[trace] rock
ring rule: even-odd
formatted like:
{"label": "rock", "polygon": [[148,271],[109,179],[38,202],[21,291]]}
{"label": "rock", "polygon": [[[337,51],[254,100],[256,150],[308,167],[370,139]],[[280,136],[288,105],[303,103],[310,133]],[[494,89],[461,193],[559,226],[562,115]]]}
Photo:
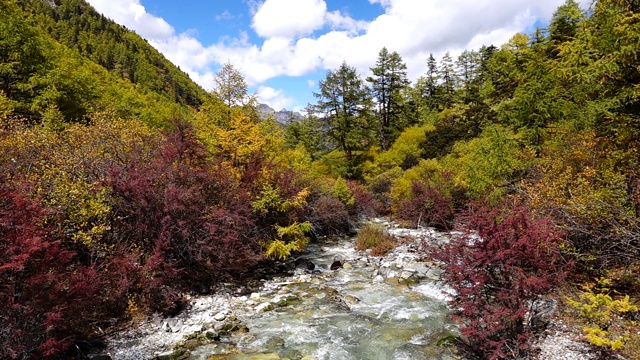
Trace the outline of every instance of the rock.
{"label": "rock", "polygon": [[238,297],[237,300],[237,301],[242,302],[246,302],[248,300],[247,296],[240,296],[242,297]]}
{"label": "rock", "polygon": [[270,302],[276,306],[281,307],[288,305],[291,301],[299,299],[296,295],[292,294],[280,294],[282,295],[278,295],[271,300]]}
{"label": "rock", "polygon": [[213,319],[217,321],[222,321],[226,319],[227,315],[223,312],[218,312],[218,313],[214,315]]}
{"label": "rock", "polygon": [[354,267],[349,263],[345,263],[344,265],[343,263],[343,268],[346,269],[351,269]]}
{"label": "rock", "polygon": [[97,354],[93,355],[89,355],[88,358],[90,360],[112,360],[112,358],[110,355],[106,354]]}
{"label": "rock", "polygon": [[384,278],[380,275],[378,275],[374,277],[373,282],[374,283],[380,283],[384,282]]}
{"label": "rock", "polygon": [[315,297],[318,299],[324,299],[327,295],[327,294],[323,292],[320,292],[315,295]]}
{"label": "rock", "polygon": [[[202,325],[184,325],[180,330],[180,332],[186,333],[188,334],[199,333],[203,331],[204,330]],[[176,332],[178,331],[173,331]]]}
{"label": "rock", "polygon": [[411,278],[414,274],[414,272],[406,270],[404,272],[403,270],[400,277],[405,280]]}
{"label": "rock", "polygon": [[251,293],[250,298],[250,299],[255,300],[259,299],[262,296],[258,293]]}
{"label": "rock", "polygon": [[341,261],[335,260],[330,266],[330,270],[335,270],[339,269],[343,267],[343,265]]}
{"label": "rock", "polygon": [[247,300],[246,303],[247,305],[252,306],[256,304],[256,302],[252,300]]}
{"label": "rock", "polygon": [[295,263],[296,269],[301,269],[305,270],[312,271],[316,268],[315,264],[309,260],[304,258],[298,258],[300,259],[296,259]]}
{"label": "rock", "polygon": [[254,310],[257,312],[264,312],[273,310],[273,305],[270,303],[266,302],[257,306]]}

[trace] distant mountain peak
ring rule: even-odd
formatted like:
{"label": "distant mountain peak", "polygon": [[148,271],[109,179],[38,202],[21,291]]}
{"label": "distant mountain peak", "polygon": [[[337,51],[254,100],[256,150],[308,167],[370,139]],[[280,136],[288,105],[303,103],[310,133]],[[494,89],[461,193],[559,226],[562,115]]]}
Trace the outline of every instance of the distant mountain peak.
{"label": "distant mountain peak", "polygon": [[266,104],[258,104],[258,110],[263,118],[265,118],[269,116],[273,116],[274,120],[279,123],[284,125],[288,124],[293,120],[298,120],[302,118],[301,114],[297,112],[287,110],[286,108],[282,108],[279,112],[275,110]]}

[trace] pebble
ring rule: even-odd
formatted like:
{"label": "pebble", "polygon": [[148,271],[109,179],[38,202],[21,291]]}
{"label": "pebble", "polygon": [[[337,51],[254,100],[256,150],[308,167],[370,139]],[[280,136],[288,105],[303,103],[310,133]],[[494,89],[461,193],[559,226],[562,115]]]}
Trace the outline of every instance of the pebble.
{"label": "pebble", "polygon": [[218,312],[218,313],[214,315],[213,319],[217,321],[222,321],[226,319],[226,314],[223,312]]}

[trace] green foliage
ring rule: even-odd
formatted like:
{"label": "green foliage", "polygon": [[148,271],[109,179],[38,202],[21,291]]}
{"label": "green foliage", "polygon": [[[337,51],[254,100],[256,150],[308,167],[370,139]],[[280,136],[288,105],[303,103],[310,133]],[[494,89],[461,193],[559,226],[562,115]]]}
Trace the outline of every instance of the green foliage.
{"label": "green foliage", "polygon": [[498,125],[494,125],[485,129],[479,137],[466,142],[456,143],[453,148],[452,153],[443,160],[444,168],[449,170],[456,175],[456,182],[463,187],[468,188],[471,195],[478,198],[488,194],[495,198],[508,193],[513,184],[521,180],[531,163],[533,157],[532,151],[525,148],[521,145],[516,134]]}
{"label": "green foliage", "polygon": [[381,153],[375,158],[375,162],[368,167],[370,168],[365,167],[369,177],[396,167],[407,169],[415,166],[423,155],[423,147],[427,138],[427,134],[435,130],[434,125],[425,125],[421,126],[414,126],[406,128],[388,150]]}

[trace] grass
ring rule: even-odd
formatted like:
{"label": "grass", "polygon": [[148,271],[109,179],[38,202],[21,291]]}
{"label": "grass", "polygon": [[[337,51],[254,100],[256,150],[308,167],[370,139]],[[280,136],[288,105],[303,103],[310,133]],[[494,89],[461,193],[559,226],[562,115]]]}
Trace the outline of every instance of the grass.
{"label": "grass", "polygon": [[356,249],[361,250],[372,249],[371,255],[375,256],[384,256],[396,246],[396,241],[394,237],[386,231],[383,225],[374,223],[365,223],[359,231],[356,241]]}

